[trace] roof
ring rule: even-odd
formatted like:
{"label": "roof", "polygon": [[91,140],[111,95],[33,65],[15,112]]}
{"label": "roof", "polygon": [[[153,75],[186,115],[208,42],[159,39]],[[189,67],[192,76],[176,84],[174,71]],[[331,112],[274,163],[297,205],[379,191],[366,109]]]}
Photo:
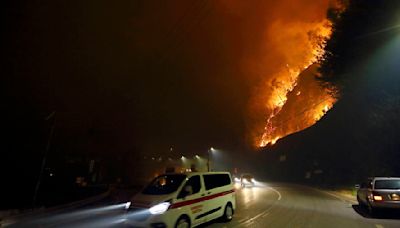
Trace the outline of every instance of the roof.
{"label": "roof", "polygon": [[373,177],[373,180],[400,180],[400,177]]}

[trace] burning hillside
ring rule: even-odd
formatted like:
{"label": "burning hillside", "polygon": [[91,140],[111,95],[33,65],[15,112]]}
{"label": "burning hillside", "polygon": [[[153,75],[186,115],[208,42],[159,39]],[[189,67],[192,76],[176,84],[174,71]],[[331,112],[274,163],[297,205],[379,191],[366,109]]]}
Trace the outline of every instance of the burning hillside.
{"label": "burning hillside", "polygon": [[[331,108],[334,101],[312,78],[307,83],[299,84],[301,72],[317,61],[323,54],[323,49],[326,39],[328,39],[331,33],[331,24],[325,19],[320,21],[311,23],[292,23],[286,24],[282,22],[278,22],[272,25],[271,31],[281,30],[277,35],[270,33],[273,37],[269,39],[276,43],[278,52],[284,54],[287,61],[286,65],[268,82],[271,89],[266,93],[269,93],[266,104],[268,110],[265,130],[258,145],[263,146],[274,143],[280,138],[303,129],[310,126],[322,117],[321,113],[323,109]],[[287,108],[287,102],[294,96],[289,96],[292,92],[296,92],[298,102],[293,103],[291,108]],[[323,105],[317,105],[319,101],[318,97],[325,101]],[[304,115],[311,111],[316,113],[313,115]],[[307,96],[306,92],[315,96]]]}
{"label": "burning hillside", "polygon": [[249,127],[253,144],[259,147],[275,144],[277,140],[288,135],[302,130],[311,126],[323,117],[328,110],[332,108],[336,100],[327,89],[321,86],[316,79],[318,61],[324,56],[324,48],[332,32],[332,24],[327,18],[327,10],[334,8],[340,10],[338,4],[327,0],[309,1],[291,1],[287,0],[266,5],[265,14],[260,15],[265,28],[257,50],[248,51],[245,57],[243,71],[259,81],[254,92],[250,108],[251,123]]}
{"label": "burning hillside", "polygon": [[269,144],[273,145],[279,139],[285,136],[302,130],[314,124],[324,116],[332,107],[336,100],[327,89],[323,88],[315,79],[317,72],[318,64],[313,64],[297,76],[298,78],[293,89],[289,91],[284,95],[285,101],[282,106],[277,106],[276,112],[271,112],[266,124],[265,131],[261,139],[260,146],[265,146]]}

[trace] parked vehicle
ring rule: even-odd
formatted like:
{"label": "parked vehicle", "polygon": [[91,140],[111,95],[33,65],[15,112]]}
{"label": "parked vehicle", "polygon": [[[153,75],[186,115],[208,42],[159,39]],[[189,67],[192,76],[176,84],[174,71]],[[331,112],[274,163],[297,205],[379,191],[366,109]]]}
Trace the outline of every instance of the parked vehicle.
{"label": "parked vehicle", "polygon": [[376,209],[388,208],[391,209],[400,209],[400,177],[375,177],[369,179],[365,182],[355,188],[358,188],[357,195],[357,199],[360,206],[366,207],[371,214],[375,212]]}
{"label": "parked vehicle", "polygon": [[217,218],[221,218],[226,221],[230,221],[233,217],[234,212],[236,208],[236,197],[234,188],[230,173],[226,172],[192,172],[194,173],[172,174],[165,174],[157,177],[138,194],[133,197],[131,202],[127,203],[127,223],[131,225],[143,227],[193,227]]}

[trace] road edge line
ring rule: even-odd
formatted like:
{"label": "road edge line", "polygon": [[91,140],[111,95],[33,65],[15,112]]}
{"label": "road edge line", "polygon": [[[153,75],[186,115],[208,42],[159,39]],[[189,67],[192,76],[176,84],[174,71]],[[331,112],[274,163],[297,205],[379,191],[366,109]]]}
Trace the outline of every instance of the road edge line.
{"label": "road edge line", "polygon": [[316,190],[329,195],[336,198],[341,200],[342,201],[347,203],[356,204],[358,203],[357,200],[347,199],[346,197],[342,196],[339,194],[334,193],[330,191],[325,190],[316,188],[313,188]]}

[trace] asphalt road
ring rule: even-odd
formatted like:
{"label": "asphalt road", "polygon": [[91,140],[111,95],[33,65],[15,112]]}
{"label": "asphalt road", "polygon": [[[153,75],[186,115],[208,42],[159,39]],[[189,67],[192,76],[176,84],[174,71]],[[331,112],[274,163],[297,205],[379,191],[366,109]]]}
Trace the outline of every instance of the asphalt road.
{"label": "asphalt road", "polygon": [[[374,218],[369,217],[367,213],[355,203],[341,199],[328,193],[315,189],[303,186],[286,184],[280,184],[258,183],[258,186],[242,188],[237,190],[237,208],[233,220],[228,223],[223,223],[218,221],[214,221],[204,225],[202,227],[303,227],[370,227],[381,228],[400,227],[400,215],[396,212],[382,212]],[[123,205],[108,205],[104,201],[102,204],[92,207],[47,215],[40,217],[32,218],[21,221],[10,227],[120,227],[123,223],[124,215],[121,213]]]}
{"label": "asphalt road", "polygon": [[229,223],[223,223],[215,222],[204,227],[291,227],[305,227],[309,228],[316,227],[320,228],[335,227],[350,227],[370,227],[381,228],[400,227],[400,215],[396,212],[381,211],[375,218],[371,218],[366,211],[359,207],[357,203],[346,200],[326,192],[304,186],[285,184],[277,184],[259,183],[259,187],[247,187],[237,191],[237,202],[238,206],[233,220]]}

